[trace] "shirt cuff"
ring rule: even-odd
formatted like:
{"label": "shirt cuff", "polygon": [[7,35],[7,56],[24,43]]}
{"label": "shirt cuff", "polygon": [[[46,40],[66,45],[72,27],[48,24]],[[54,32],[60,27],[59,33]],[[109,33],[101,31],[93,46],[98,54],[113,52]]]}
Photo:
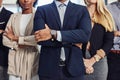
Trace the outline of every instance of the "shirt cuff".
{"label": "shirt cuff", "polygon": [[18,44],[24,44],[24,37],[19,37]]}
{"label": "shirt cuff", "polygon": [[62,39],[61,32],[59,31],[57,31],[57,39],[58,41],[62,41]]}

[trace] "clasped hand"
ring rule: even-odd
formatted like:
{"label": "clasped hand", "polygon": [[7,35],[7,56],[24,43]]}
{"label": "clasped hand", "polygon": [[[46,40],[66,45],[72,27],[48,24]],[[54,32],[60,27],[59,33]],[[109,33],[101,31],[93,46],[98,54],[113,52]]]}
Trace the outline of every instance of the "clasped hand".
{"label": "clasped hand", "polygon": [[93,57],[89,59],[83,59],[84,61],[85,66],[86,70],[86,74],[90,74],[94,72],[94,70],[93,66],[95,62],[94,58]]}
{"label": "clasped hand", "polygon": [[18,41],[18,37],[14,35],[14,33],[12,27],[7,27],[6,32],[5,30],[3,35],[5,36],[9,39],[13,41]]}

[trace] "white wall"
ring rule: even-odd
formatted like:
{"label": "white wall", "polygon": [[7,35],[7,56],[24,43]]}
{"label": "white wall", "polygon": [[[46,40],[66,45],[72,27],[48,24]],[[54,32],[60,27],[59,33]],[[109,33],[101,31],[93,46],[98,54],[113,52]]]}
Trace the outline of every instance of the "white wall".
{"label": "white wall", "polygon": [[13,5],[10,4],[6,4],[8,5],[3,5],[5,8],[15,13],[18,12],[18,9],[16,4],[11,4]]}
{"label": "white wall", "polygon": [[[47,4],[53,2],[53,0],[39,0],[38,5],[42,5]],[[82,0],[70,0],[73,2],[77,4],[84,4],[84,1]]]}
{"label": "white wall", "polygon": [[[18,12],[18,7],[14,4],[4,4],[5,7],[9,10],[13,11],[14,13],[17,12]],[[47,4],[53,2],[53,0],[39,0],[38,5],[38,6],[41,5]],[[84,0],[70,0],[73,2],[79,4],[84,5]],[[108,0],[108,4],[114,1],[117,1],[115,0]]]}
{"label": "white wall", "polygon": [[[5,7],[9,10],[15,13],[19,11],[17,6],[15,5],[17,4],[4,4],[4,8]],[[53,0],[38,0],[38,6],[41,5],[47,4],[53,2]],[[82,0],[70,0],[75,3],[84,5],[84,1]]]}

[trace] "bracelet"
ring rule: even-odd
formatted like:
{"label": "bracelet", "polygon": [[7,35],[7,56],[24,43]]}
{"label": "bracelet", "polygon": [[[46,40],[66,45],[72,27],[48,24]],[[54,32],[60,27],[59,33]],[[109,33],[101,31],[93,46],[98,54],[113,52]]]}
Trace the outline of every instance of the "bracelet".
{"label": "bracelet", "polygon": [[94,58],[97,63],[101,58],[100,56],[96,54],[96,55],[92,57]]}
{"label": "bracelet", "polygon": [[99,49],[98,51],[97,49],[97,55],[98,55],[102,58],[106,57],[105,56],[105,53],[103,49]]}

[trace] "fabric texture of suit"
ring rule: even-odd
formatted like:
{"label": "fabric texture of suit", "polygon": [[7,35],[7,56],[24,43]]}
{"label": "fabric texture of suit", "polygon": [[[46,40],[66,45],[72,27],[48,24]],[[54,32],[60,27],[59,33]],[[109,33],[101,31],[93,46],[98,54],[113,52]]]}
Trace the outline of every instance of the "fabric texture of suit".
{"label": "fabric texture of suit", "polygon": [[[8,65],[8,49],[10,48],[3,46],[2,40],[3,38],[2,39],[2,34],[0,34],[0,66],[4,66],[7,67]],[[7,10],[3,7],[1,12],[0,13],[0,29],[5,30],[6,25],[9,19],[11,14],[13,13]]]}
{"label": "fabric texture of suit", "polygon": [[84,75],[85,71],[85,70],[82,57],[82,50],[74,45],[76,43],[86,43],[88,40],[90,35],[91,29],[91,27],[90,18],[87,10],[86,7],[74,4],[75,3],[69,2],[67,7],[66,10],[63,23],[63,27],[61,29],[61,25],[59,15],[55,2],[52,3],[47,5],[46,5],[38,7],[36,12],[34,22],[34,30],[36,31],[40,29],[43,29],[46,23],[48,25],[50,29],[57,30],[61,31],[62,41],[58,41],[56,40],[52,41],[51,39],[46,41],[39,42],[38,44],[42,45],[41,50],[40,58],[39,63],[39,74],[40,76],[51,77],[57,77],[58,75],[59,64],[61,51],[61,47],[64,47],[65,51],[66,59],[65,63],[68,71],[70,74],[72,76],[77,77],[75,76],[80,76]]}

